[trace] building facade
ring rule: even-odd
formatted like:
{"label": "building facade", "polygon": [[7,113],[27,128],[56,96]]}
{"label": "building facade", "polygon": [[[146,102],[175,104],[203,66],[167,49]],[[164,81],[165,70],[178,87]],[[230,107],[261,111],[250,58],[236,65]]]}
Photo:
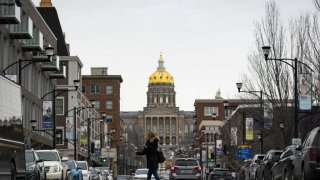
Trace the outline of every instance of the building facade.
{"label": "building facade", "polygon": [[[0,4],[0,75],[16,83],[21,87],[22,93],[21,97],[22,101],[21,107],[25,139],[25,149],[50,149],[55,148],[60,150],[63,156],[67,156],[71,159],[87,159],[89,155],[87,147],[80,148],[81,142],[80,143],[81,130],[80,125],[84,122],[88,122],[87,118],[99,118],[97,111],[87,108],[85,108],[74,115],[71,111],[75,108],[80,108],[90,106],[90,102],[74,84],[73,80],[81,80],[81,69],[83,65],[78,57],[70,56],[68,46],[65,42],[63,33],[56,9],[52,5],[50,0],[44,0],[40,2],[40,7],[36,7],[31,0],[18,1],[10,0]],[[75,119],[74,128],[76,130],[72,137],[67,138],[67,118]],[[100,134],[99,121],[96,126],[94,125],[90,128],[92,136]],[[53,52],[49,57],[46,53],[46,49],[53,48]],[[73,150],[78,150],[75,154]]]}
{"label": "building facade", "polygon": [[[145,143],[148,132],[154,132],[159,138],[159,146],[164,149],[164,152],[167,160],[173,159],[176,154],[176,150],[180,148],[189,146],[193,142],[192,138],[194,129],[194,111],[181,111],[176,105],[176,95],[173,76],[168,72],[164,66],[164,60],[161,53],[158,63],[157,70],[150,75],[149,80],[147,94],[147,106],[141,111],[127,111],[121,112],[121,118],[125,125],[124,137],[126,137],[126,141],[130,145],[137,149],[142,149]],[[128,162],[131,167],[138,164],[131,164]]]}

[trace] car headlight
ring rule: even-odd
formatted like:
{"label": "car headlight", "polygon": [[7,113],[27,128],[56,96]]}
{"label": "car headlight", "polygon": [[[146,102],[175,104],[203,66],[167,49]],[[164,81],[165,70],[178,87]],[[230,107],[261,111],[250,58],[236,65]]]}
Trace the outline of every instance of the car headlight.
{"label": "car headlight", "polygon": [[25,169],[28,171],[33,171],[35,169],[35,165],[32,165],[28,167]]}

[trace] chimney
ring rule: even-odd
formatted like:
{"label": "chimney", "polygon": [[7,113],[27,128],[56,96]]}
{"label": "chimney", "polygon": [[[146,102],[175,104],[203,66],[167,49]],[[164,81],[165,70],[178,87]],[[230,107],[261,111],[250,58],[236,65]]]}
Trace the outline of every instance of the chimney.
{"label": "chimney", "polygon": [[40,5],[40,7],[52,7],[52,5],[51,0],[41,0]]}

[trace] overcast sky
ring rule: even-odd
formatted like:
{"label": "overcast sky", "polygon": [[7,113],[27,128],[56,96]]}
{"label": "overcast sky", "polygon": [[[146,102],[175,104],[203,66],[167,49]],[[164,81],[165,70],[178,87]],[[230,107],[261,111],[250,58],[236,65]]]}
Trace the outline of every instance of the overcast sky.
{"label": "overcast sky", "polygon": [[[71,55],[78,55],[84,66],[82,72],[86,75],[90,74],[90,67],[108,67],[109,75],[121,75],[123,79],[121,87],[121,111],[134,111],[141,110],[147,105],[146,94],[148,87],[148,78],[157,69],[160,52],[162,52],[164,57],[166,70],[174,77],[176,96],[176,106],[185,111],[194,110],[194,99],[213,99],[217,90],[221,88],[222,98],[234,98],[238,95],[235,83],[239,81],[241,74],[247,71],[248,63],[247,57],[254,44],[254,21],[260,21],[265,15],[265,0],[52,0],[53,5],[57,9],[62,27],[66,35],[66,41],[71,45]],[[314,11],[312,0],[277,0],[284,23],[289,16],[295,16],[308,11]],[[33,0],[37,7],[41,0]]]}

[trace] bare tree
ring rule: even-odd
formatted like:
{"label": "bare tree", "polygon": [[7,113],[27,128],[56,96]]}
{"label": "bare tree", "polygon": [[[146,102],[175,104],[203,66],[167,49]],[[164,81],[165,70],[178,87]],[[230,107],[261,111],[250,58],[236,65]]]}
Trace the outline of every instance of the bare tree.
{"label": "bare tree", "polygon": [[[266,16],[259,22],[255,22],[255,47],[248,56],[249,64],[249,69],[248,73],[244,75],[242,79],[246,82],[246,90],[262,90],[264,93],[264,103],[268,102],[272,104],[272,113],[278,115],[273,117],[272,128],[273,133],[281,132],[282,137],[287,137],[283,139],[286,145],[290,143],[290,137],[293,137],[292,130],[294,126],[293,118],[294,78],[293,74],[295,69],[291,61],[287,61],[290,65],[277,61],[265,61],[261,49],[262,46],[267,45],[271,47],[271,53],[270,57],[279,59],[284,58],[288,58],[292,59],[296,58],[301,62],[297,68],[298,73],[307,73],[312,74],[312,79],[308,82],[312,84],[312,95],[313,103],[319,104],[320,94],[320,42],[319,15],[316,13],[312,14],[309,12],[292,19],[289,22],[288,31],[280,20],[280,12],[275,2],[273,1],[266,4]],[[278,128],[279,122],[285,123],[285,128],[283,131]],[[320,11],[320,0],[314,0],[315,5]],[[300,122],[300,131],[307,132],[303,127]],[[314,71],[310,73],[310,67]],[[302,138],[306,134],[302,134]]]}
{"label": "bare tree", "polygon": [[[279,58],[290,57],[288,52],[290,52],[288,33],[280,19],[280,13],[279,9],[274,1],[273,1],[266,4],[266,16],[259,22],[255,22],[255,47],[249,55],[248,57],[249,63],[249,72],[243,76],[243,81],[246,82],[245,90],[262,90],[264,95],[264,106],[267,106],[274,115],[271,121],[272,125],[269,136],[277,136],[278,139],[280,134],[283,139],[284,145],[290,143],[290,139],[286,139],[283,137],[292,137],[292,130],[294,126],[293,119],[293,110],[292,106],[293,92],[293,69],[286,64],[278,61],[266,61],[265,62],[261,47],[267,45],[271,47],[271,53],[270,57],[275,58]],[[282,131],[279,127],[280,122],[285,124],[286,128]]]}
{"label": "bare tree", "polygon": [[314,3],[317,9],[320,10],[320,0],[314,0]]}

